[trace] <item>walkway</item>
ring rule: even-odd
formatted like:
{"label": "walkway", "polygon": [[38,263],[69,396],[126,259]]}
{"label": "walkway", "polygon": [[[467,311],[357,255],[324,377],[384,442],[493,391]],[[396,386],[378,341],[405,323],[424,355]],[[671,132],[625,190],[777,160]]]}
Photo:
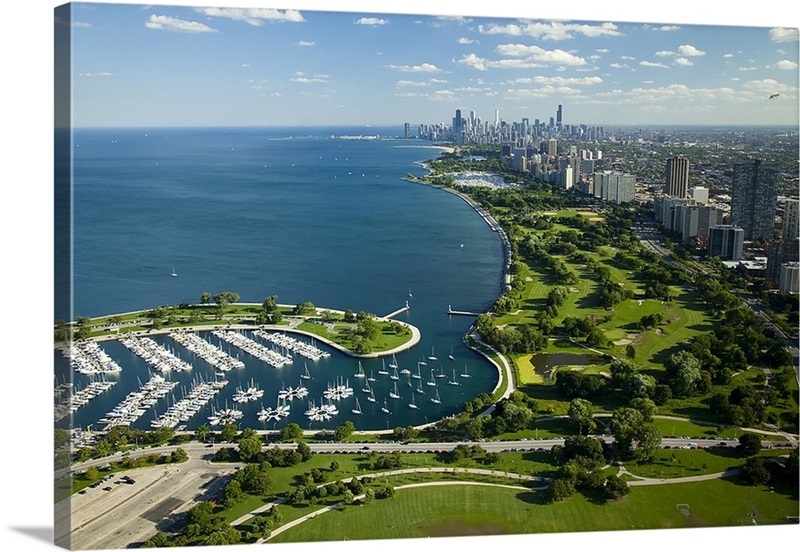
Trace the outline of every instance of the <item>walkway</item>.
{"label": "walkway", "polygon": [[[429,486],[458,485],[488,486],[528,491],[533,490],[545,490],[549,485],[549,479],[540,477],[492,470],[469,468],[415,468],[376,473],[356,476],[360,479],[365,477],[372,478],[413,473],[470,473],[482,475],[491,475],[526,481],[547,481],[545,485],[537,487],[527,487],[516,485],[508,485],[493,483],[466,481],[438,481],[407,484],[395,487],[396,490]],[[340,507],[343,503],[339,502],[317,510],[281,526],[275,529],[267,539],[259,539],[255,544],[263,544],[275,536],[304,522]],[[237,525],[272,507],[276,502],[260,508],[234,521],[230,525]],[[361,500],[366,496],[362,494],[354,497],[354,500]],[[350,482],[352,478],[341,480],[345,483]],[[319,485],[324,486],[330,483]]]}

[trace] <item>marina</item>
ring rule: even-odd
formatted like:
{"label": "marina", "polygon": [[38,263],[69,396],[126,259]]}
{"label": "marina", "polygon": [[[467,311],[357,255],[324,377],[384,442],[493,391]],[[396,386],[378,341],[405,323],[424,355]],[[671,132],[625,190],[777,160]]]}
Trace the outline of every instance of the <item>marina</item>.
{"label": "marina", "polygon": [[230,330],[213,330],[212,334],[222,340],[238,348],[275,368],[281,368],[292,362],[292,357],[287,353],[282,353],[267,347],[249,338],[242,333]]}
{"label": "marina", "polygon": [[260,329],[253,331],[253,334],[267,341],[294,353],[309,360],[316,361],[330,357],[330,353],[315,346],[313,342],[309,343],[292,337],[284,333],[272,332]]}
{"label": "marina", "polygon": [[105,417],[100,419],[99,423],[104,424],[104,431],[116,426],[129,426],[141,417],[160,400],[167,396],[177,384],[155,373],[145,384],[141,385],[139,389],[128,394],[123,401],[110,411],[106,413]]}
{"label": "marina", "polygon": [[169,337],[182,345],[196,355],[223,372],[238,368],[244,367],[244,362],[238,359],[233,357],[218,347],[205,340],[195,333],[182,330],[177,330],[169,333]]}
{"label": "marina", "polygon": [[90,341],[85,341],[81,342],[73,342],[68,346],[61,349],[63,356],[69,360],[72,369],[83,375],[110,374],[121,370],[120,365],[111,358],[96,342]]}
{"label": "marina", "polygon": [[205,382],[200,379],[183,398],[176,402],[167,409],[167,411],[153,419],[150,425],[152,429],[167,428],[172,428],[182,423],[186,423],[211,401],[228,382],[227,380],[216,380],[209,383]]}
{"label": "marina", "polygon": [[153,368],[160,372],[172,370],[178,371],[191,369],[193,365],[181,359],[164,346],[157,343],[152,339],[147,337],[126,336],[119,341],[135,354],[147,362]]}

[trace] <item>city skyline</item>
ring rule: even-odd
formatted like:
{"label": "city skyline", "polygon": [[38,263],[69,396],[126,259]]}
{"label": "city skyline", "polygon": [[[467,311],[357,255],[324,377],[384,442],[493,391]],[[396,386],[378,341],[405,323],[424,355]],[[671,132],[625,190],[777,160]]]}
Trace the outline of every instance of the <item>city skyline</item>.
{"label": "city skyline", "polygon": [[642,23],[601,20],[453,16],[304,9],[301,2],[288,2],[273,10],[264,3],[222,1],[215,7],[195,7],[185,2],[172,5],[74,4],[72,16],[73,126],[204,126],[387,125],[448,123],[457,108],[493,122],[496,110],[504,121],[556,118],[559,104],[563,106],[563,124],[618,125],[797,125],[798,116],[798,35],[796,27]]}

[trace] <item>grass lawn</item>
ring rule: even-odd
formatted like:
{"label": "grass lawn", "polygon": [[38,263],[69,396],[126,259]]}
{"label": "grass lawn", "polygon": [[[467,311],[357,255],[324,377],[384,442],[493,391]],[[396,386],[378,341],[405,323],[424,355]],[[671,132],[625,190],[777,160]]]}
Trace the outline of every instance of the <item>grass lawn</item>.
{"label": "grass lawn", "polygon": [[[625,466],[631,474],[649,478],[676,478],[724,472],[729,469],[742,467],[746,461],[740,454],[734,445],[721,448],[709,448],[701,450],[665,449],[660,449],[656,451],[653,458],[648,463],[626,462]],[[786,454],[787,450],[777,449],[763,450],[760,455],[767,457]]]}
{"label": "grass lawn", "polygon": [[302,542],[371,539],[549,533],[558,532],[699,527],[721,527],[753,524],[754,520],[760,525],[783,524],[787,515],[797,515],[797,500],[783,492],[770,492],[763,487],[750,488],[730,481],[714,480],[708,482],[632,488],[630,494],[618,501],[607,503],[594,502],[579,494],[561,503],[548,504],[542,492],[492,487],[453,485],[397,489],[395,497],[327,513],[274,537],[270,542]]}

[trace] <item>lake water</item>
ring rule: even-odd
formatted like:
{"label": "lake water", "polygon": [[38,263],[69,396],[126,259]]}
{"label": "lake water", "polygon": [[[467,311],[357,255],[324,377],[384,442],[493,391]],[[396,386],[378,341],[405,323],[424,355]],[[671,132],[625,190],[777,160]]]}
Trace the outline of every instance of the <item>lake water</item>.
{"label": "lake water", "polygon": [[[198,302],[203,292],[236,291],[243,302],[259,302],[274,294],[282,304],[310,301],[319,307],[387,314],[409,302],[411,309],[397,318],[415,325],[423,332],[420,344],[397,357],[401,366],[415,370],[418,361],[435,351],[438,359],[424,369],[438,368],[449,377],[438,379],[441,404],[431,403],[433,387],[423,386],[426,395],[415,395],[416,410],[408,407],[413,389],[400,380],[401,399],[387,399],[391,415],[379,411],[393,382],[383,376],[373,383],[377,403],[367,402],[354,375],[358,361],[334,351],[330,359],[307,363],[311,374],[308,400],[293,403],[291,415],[277,427],[293,421],[305,428],[333,427],[350,418],[359,429],[383,429],[428,422],[459,412],[464,402],[497,385],[496,368],[460,342],[474,319],[446,314],[449,305],[458,310],[484,311],[501,292],[502,250],[499,238],[465,202],[450,193],[401,180],[405,174],[424,172],[415,162],[436,157],[439,152],[413,140],[333,140],[330,135],[398,135],[402,129],[256,128],[248,129],[81,129],[74,132],[73,249],[73,305],[57,304],[56,320],[146,309],[161,305]],[[276,370],[241,352],[247,367],[228,374],[229,384],[216,398],[217,409],[229,404],[236,387],[253,381],[266,391],[262,402],[246,404],[241,426],[263,427],[254,414],[263,406],[275,406],[278,389],[297,384],[305,363],[299,358],[292,365]],[[116,341],[101,346],[123,367],[116,386],[74,413],[72,426],[94,424],[150,375],[145,363]],[[338,378],[349,378],[364,414],[352,415],[353,398],[338,403],[340,414],[327,422],[310,422],[303,414],[310,399],[320,404],[322,392]],[[172,394],[146,413],[134,427],[145,428],[200,377],[213,380],[214,370],[163,335],[157,339],[193,364],[193,370],[171,374],[180,384]],[[57,351],[54,355],[59,382],[70,374],[66,362]],[[186,425],[190,429],[206,421],[211,404]],[[460,386],[445,383],[466,366],[471,378],[458,378]],[[362,361],[366,373],[378,371],[381,360]],[[73,373],[76,385],[84,386],[90,379]]]}

